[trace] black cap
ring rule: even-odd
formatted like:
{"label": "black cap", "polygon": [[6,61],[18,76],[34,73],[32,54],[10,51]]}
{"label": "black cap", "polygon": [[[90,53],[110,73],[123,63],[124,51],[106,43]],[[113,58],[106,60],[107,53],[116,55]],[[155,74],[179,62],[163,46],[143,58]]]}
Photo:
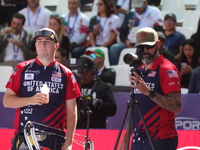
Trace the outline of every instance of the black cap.
{"label": "black cap", "polygon": [[85,64],[85,68],[94,68],[95,67],[95,63],[94,59],[89,56],[85,55],[83,55],[79,58],[82,59],[84,64]]}
{"label": "black cap", "polygon": [[158,31],[157,34],[158,32],[158,37],[163,39],[165,42],[166,40],[165,36],[163,32]]}
{"label": "black cap", "polygon": [[176,18],[175,14],[171,13],[167,13],[169,14],[166,14],[164,20],[168,19],[166,18],[170,18],[173,19],[176,23]]}
{"label": "black cap", "polygon": [[58,39],[57,34],[54,32],[55,31],[49,28],[43,28],[41,29],[40,30],[35,32],[35,36],[34,36],[33,40],[35,40],[39,37],[49,37],[55,41],[57,43],[58,43]]}

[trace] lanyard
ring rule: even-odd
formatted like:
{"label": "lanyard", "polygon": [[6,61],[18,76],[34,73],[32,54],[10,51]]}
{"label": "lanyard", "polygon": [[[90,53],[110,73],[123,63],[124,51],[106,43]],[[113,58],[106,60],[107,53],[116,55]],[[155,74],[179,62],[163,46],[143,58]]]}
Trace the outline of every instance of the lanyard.
{"label": "lanyard", "polygon": [[[19,47],[14,45],[13,43],[13,49],[14,55],[13,56],[13,60],[17,60],[17,54],[19,50]],[[19,40],[20,39],[22,38],[22,32],[20,32]],[[13,34],[10,35],[14,38]]]}
{"label": "lanyard", "polygon": [[102,33],[106,24],[106,23],[108,19],[107,17],[106,19],[103,26],[101,24],[101,17],[99,17],[98,21],[99,19],[99,31]]}
{"label": "lanyard", "polygon": [[70,32],[70,13],[69,13],[68,17],[68,21],[67,24],[68,22],[67,35],[70,37],[72,37],[74,33],[74,30],[75,26],[79,13],[77,13],[71,30]]}
{"label": "lanyard", "polygon": [[[39,15],[41,11],[41,7],[40,6],[37,12],[36,17],[34,24],[35,27],[37,24],[37,20],[38,22]],[[28,18],[28,25],[31,26],[30,17],[30,8],[28,8],[27,16]]]}
{"label": "lanyard", "polygon": [[165,47],[168,52],[169,45],[171,44],[171,38],[168,38],[168,39],[165,45],[164,44],[164,49]]}
{"label": "lanyard", "polygon": [[[147,6],[144,11],[143,16],[142,14],[141,20],[140,18],[137,26],[139,26],[145,15],[147,11],[148,7],[149,6]],[[134,20],[135,18],[136,20],[136,15],[134,10],[133,12],[133,16],[135,16]]]}

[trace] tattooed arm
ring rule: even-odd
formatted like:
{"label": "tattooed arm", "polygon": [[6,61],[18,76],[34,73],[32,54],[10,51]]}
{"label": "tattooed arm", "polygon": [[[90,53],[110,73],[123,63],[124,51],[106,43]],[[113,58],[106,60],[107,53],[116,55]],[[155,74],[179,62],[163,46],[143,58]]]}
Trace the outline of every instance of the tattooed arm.
{"label": "tattooed arm", "polygon": [[[180,112],[182,107],[181,98],[181,93],[179,92],[172,92],[166,95],[162,95],[156,92],[155,93],[155,97],[150,99],[152,100],[157,104],[163,108],[170,111],[175,113],[179,113]],[[129,85],[134,88],[136,88],[142,93],[147,96],[148,96],[151,89],[152,88],[148,87],[144,81],[137,73],[133,72],[134,73],[134,77],[133,75],[130,75],[130,80],[132,83],[136,83],[133,85],[134,84]]]}
{"label": "tattooed arm", "polygon": [[151,98],[154,102],[163,108],[170,111],[175,113],[179,113],[181,111],[182,105],[181,100],[181,96],[180,92],[173,92],[166,95],[162,95],[156,92],[154,93],[156,93],[154,98]]}

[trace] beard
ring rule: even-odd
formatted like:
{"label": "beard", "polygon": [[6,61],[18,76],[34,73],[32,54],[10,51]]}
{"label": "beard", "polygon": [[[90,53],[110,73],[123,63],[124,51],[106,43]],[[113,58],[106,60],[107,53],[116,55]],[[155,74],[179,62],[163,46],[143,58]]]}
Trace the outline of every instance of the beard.
{"label": "beard", "polygon": [[[147,52],[148,53],[143,53],[142,58],[142,62],[146,65],[150,64],[156,57],[158,53],[158,49],[156,47],[156,51],[152,54],[151,54]],[[143,55],[148,55],[148,57],[143,57]]]}

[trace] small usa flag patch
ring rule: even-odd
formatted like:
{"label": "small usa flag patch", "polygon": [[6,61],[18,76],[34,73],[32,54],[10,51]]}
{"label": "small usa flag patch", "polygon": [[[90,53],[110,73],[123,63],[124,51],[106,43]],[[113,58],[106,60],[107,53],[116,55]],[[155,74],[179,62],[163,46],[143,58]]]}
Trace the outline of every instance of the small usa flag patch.
{"label": "small usa flag patch", "polygon": [[53,71],[52,73],[52,77],[61,78],[61,73],[59,72]]}
{"label": "small usa flag patch", "polygon": [[178,74],[177,71],[171,70],[166,71],[168,72],[169,79],[170,78],[178,78]]}
{"label": "small usa flag patch", "polygon": [[156,71],[151,71],[148,75],[148,77],[155,77],[156,73]]}

